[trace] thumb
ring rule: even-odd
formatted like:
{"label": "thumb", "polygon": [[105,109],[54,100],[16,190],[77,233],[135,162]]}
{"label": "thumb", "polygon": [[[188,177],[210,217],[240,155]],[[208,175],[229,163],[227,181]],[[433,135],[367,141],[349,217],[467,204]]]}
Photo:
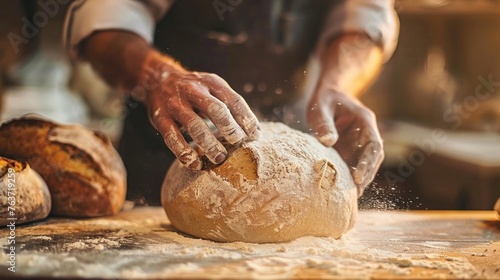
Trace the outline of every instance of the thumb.
{"label": "thumb", "polygon": [[309,105],[310,109],[308,113],[308,120],[311,127],[316,132],[316,136],[321,143],[326,146],[329,147],[333,146],[337,141],[339,137],[337,130],[334,123],[334,109],[330,107],[316,103]]}

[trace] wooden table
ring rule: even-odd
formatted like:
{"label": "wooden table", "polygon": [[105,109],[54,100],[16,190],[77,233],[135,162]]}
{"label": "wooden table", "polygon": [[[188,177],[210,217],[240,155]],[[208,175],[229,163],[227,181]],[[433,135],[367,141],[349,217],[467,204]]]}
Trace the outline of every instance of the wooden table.
{"label": "wooden table", "polygon": [[[0,278],[12,277],[41,279],[54,277],[75,278],[189,278],[286,279],[321,278],[325,279],[369,278],[376,279],[455,278],[500,279],[500,222],[496,213],[492,211],[429,211],[389,212],[361,211],[356,227],[341,239],[305,237],[290,243],[273,244],[219,243],[193,238],[177,232],[171,226],[162,209],[157,207],[144,207],[125,211],[113,217],[80,220],[55,218],[16,228],[16,273],[8,271],[8,250],[4,249],[0,257]],[[5,246],[10,231],[4,229],[0,232],[1,242]]]}

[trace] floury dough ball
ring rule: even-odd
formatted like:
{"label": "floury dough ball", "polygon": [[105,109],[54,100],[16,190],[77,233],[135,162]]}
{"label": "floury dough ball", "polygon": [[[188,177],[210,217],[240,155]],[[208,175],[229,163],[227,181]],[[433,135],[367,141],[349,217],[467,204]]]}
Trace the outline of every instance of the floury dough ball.
{"label": "floury dough ball", "polygon": [[228,159],[221,165],[212,167],[204,171],[194,171],[186,168],[177,160],[170,168],[163,183],[162,196],[162,204],[173,226],[179,230],[192,236],[224,242],[242,241],[247,242],[264,243],[289,241],[306,235],[338,238],[353,226],[357,215],[357,191],[347,166],[334,149],[325,147],[313,137],[292,129],[282,123],[261,123],[262,135],[259,140],[246,143],[234,150],[230,151]]}

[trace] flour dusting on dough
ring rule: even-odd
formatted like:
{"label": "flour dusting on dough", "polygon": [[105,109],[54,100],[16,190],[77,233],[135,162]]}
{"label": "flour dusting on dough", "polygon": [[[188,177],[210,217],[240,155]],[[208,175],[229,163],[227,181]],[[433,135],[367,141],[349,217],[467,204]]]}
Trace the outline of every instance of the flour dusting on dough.
{"label": "flour dusting on dough", "polygon": [[[261,123],[262,135],[258,140],[244,143],[239,149],[250,149],[255,165],[246,167],[256,169],[257,177],[255,181],[245,177],[244,172],[229,169],[231,174],[224,176],[214,168],[208,171],[194,171],[186,169],[177,162],[170,170],[164,184],[163,203],[167,210],[171,206],[182,208],[170,217],[174,225],[186,231],[179,223],[188,223],[193,220],[198,220],[197,224],[189,223],[193,226],[204,227],[200,234],[187,230],[190,234],[220,241],[239,241],[268,242],[290,240],[304,235],[329,236],[337,238],[352,226],[357,212],[356,197],[356,189],[346,166],[334,149],[325,147],[313,137],[278,123]],[[226,176],[237,178],[236,182],[229,180]]]}

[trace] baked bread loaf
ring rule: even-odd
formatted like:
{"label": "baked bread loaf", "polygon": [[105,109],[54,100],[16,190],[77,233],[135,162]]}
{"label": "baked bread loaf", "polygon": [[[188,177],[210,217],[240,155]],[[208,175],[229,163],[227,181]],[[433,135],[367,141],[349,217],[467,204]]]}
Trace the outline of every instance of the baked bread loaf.
{"label": "baked bread loaf", "polygon": [[91,217],[115,214],[120,210],[124,202],[126,193],[126,172],[121,158],[106,136],[79,125],[63,125],[39,118],[25,117],[6,122],[0,126],[0,154],[14,159],[27,161],[42,177],[48,185],[52,200],[52,214],[74,217]]}
{"label": "baked bread loaf", "polygon": [[313,137],[278,123],[261,123],[262,135],[258,140],[245,143],[230,152],[226,161],[219,166],[209,166],[207,170],[201,171],[190,170],[177,161],[170,168],[163,183],[162,194],[162,204],[173,226],[182,232],[198,237],[225,242],[237,241],[263,243],[288,241],[307,235],[338,238],[353,226],[357,213],[357,191],[347,166],[334,149],[325,147]]}
{"label": "baked bread loaf", "polygon": [[[8,225],[12,221],[18,224],[40,220],[47,217],[51,208],[51,199],[49,191],[46,184],[37,172],[31,169],[29,165],[25,162],[21,162],[6,158],[0,156],[0,226]],[[9,220],[9,218],[15,218],[15,220]]]}

